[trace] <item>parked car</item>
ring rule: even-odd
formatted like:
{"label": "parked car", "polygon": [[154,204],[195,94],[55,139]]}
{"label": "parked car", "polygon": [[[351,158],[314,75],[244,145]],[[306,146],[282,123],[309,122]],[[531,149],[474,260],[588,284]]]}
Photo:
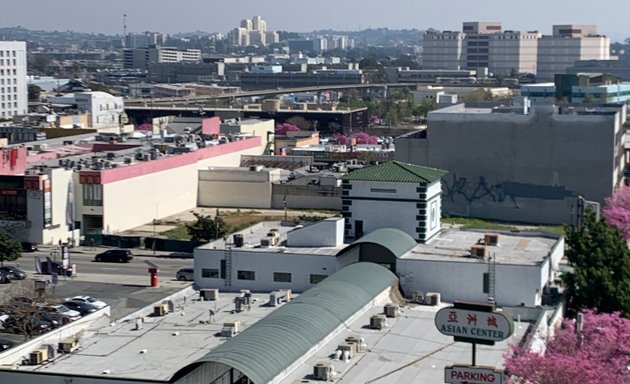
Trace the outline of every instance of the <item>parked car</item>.
{"label": "parked car", "polygon": [[79,312],[81,316],[85,316],[95,312],[99,310],[100,309],[91,304],[83,302],[73,301],[66,301],[62,303],[62,304],[68,308],[75,311]]}
{"label": "parked car", "polygon": [[56,273],[59,275],[63,276],[64,274],[69,277],[72,276],[72,270],[70,269],[65,269],[64,271],[63,265],[57,262],[51,261],[52,262],[44,261],[42,262],[41,263],[41,270],[42,274],[49,274]]}
{"label": "parked car", "polygon": [[13,274],[17,280],[22,280],[26,278],[27,276],[25,272],[18,268],[13,266],[2,266],[4,267],[0,267],[0,271],[5,271],[5,272]]}
{"label": "parked car", "polygon": [[131,251],[127,249],[111,249],[113,250],[108,250],[104,252],[97,254],[94,259],[97,262],[130,262],[133,258]]}
{"label": "parked car", "polygon": [[47,332],[53,328],[51,323],[47,321],[41,319],[35,316],[21,317],[23,318],[9,317],[3,322],[3,326],[6,331],[13,333],[17,333],[21,334],[25,332],[31,334],[39,334]]}
{"label": "parked car", "polygon": [[74,297],[65,299],[66,302],[75,302],[88,304],[100,309],[105,307],[109,305],[101,300],[97,300],[89,296],[76,296]]}
{"label": "parked car", "polygon": [[5,339],[0,339],[0,351],[4,351],[11,348],[15,345],[12,341]]}
{"label": "parked car", "polygon": [[181,269],[177,271],[176,276],[177,280],[184,281],[190,281],[194,280],[194,269],[192,268],[181,268]]}
{"label": "parked car", "polygon": [[79,312],[68,308],[64,305],[57,304],[55,305],[50,305],[42,306],[41,308],[43,311],[55,313],[59,314],[73,321],[78,320],[81,316]]}
{"label": "parked car", "polygon": [[21,242],[22,250],[24,252],[34,252],[38,250],[37,244],[30,242]]}

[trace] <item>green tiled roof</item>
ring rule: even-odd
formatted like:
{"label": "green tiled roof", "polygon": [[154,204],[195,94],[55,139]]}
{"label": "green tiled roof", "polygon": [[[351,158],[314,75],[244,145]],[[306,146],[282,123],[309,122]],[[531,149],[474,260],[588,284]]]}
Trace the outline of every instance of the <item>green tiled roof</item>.
{"label": "green tiled roof", "polygon": [[429,184],[439,180],[449,172],[438,169],[410,164],[397,161],[392,161],[386,163],[361,169],[347,174],[343,176],[343,180],[369,181],[386,182],[401,182],[410,183]]}

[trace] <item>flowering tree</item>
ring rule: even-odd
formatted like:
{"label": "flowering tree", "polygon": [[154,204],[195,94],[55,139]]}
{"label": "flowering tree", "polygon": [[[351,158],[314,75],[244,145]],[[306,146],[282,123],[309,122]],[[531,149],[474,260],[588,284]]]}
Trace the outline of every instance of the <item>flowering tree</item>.
{"label": "flowering tree", "polygon": [[[378,137],[372,136],[364,132],[360,132],[353,135],[352,138],[356,140],[356,144],[377,144]],[[333,135],[332,140],[334,143],[342,145],[349,145],[349,139],[346,135],[338,133],[338,134]]]}
{"label": "flowering tree", "polygon": [[145,123],[136,127],[136,130],[141,131],[153,131],[153,125],[149,123]]}
{"label": "flowering tree", "polygon": [[510,374],[520,378],[511,383],[565,384],[581,383],[586,384],[627,384],[630,377],[627,366],[630,359],[630,320],[622,317],[619,312],[609,314],[599,313],[589,310],[584,312],[583,329],[580,337],[575,333],[575,320],[565,320],[561,329],[557,331],[555,337],[548,341],[546,352],[542,355],[527,351],[517,345],[505,357],[505,367]]}
{"label": "flowering tree", "polygon": [[603,210],[603,213],[606,220],[611,226],[619,230],[626,240],[630,240],[630,187],[623,187],[605,201],[605,206]]}
{"label": "flowering tree", "polygon": [[278,135],[286,135],[287,132],[292,131],[300,131],[300,129],[295,125],[288,123],[283,123],[281,124],[277,124],[275,128],[275,134]]}

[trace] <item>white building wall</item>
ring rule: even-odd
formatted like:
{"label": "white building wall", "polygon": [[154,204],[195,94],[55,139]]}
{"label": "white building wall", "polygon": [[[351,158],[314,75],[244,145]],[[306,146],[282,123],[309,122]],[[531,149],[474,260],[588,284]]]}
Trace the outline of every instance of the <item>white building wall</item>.
{"label": "white building wall", "polygon": [[27,86],[27,68],[26,43],[17,41],[0,41],[0,118],[8,118],[15,115],[28,113]]}
{"label": "white building wall", "polygon": [[[409,294],[416,292],[440,292],[442,300],[447,302],[460,301],[487,302],[488,294],[483,292],[483,275],[488,272],[488,264],[484,262],[473,263],[469,262],[456,262],[408,259],[403,258],[397,261],[397,273],[401,280],[402,289]],[[541,279],[545,271],[539,266],[496,264],[496,298],[497,304],[519,306],[522,302],[527,306],[535,306],[540,304],[542,289],[545,283]]]}
{"label": "white building wall", "polygon": [[302,228],[297,228],[287,233],[287,245],[291,247],[338,247],[344,244],[344,218],[330,218]]}
{"label": "white building wall", "polygon": [[[289,288],[296,292],[302,292],[314,286],[310,282],[310,275],[314,274],[330,276],[339,269],[335,255],[308,255],[292,253],[289,247],[285,253],[270,252],[240,251],[236,249],[232,249],[231,286],[225,287],[225,280],[220,278],[202,278],[203,268],[220,270],[221,260],[225,259],[225,250],[195,249],[194,259],[195,281],[199,288],[218,288],[225,291],[238,291],[242,289],[249,289],[256,292],[269,292],[275,290]],[[273,282],[274,272],[292,273],[292,283]],[[238,280],[238,270],[255,272],[255,280]]]}
{"label": "white building wall", "polygon": [[198,195],[198,206],[224,207],[271,208],[272,181],[279,178],[280,174],[280,170],[267,170],[257,171],[229,169],[221,169],[216,168],[212,169],[199,170]]}

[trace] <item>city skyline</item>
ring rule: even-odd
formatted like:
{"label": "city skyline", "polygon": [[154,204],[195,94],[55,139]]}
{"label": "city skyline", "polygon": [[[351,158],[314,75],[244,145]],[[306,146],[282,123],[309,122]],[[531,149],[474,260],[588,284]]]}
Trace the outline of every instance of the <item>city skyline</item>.
{"label": "city skyline", "polygon": [[[7,27],[21,26],[27,29],[87,32],[114,34],[123,34],[123,15],[127,14],[127,32],[157,31],[169,34],[196,31],[228,33],[243,19],[258,15],[267,20],[270,29],[298,32],[306,32],[322,29],[332,29],[342,31],[355,31],[369,28],[418,29],[460,30],[462,21],[501,21],[505,29],[518,30],[536,30],[549,35],[553,24],[598,24],[600,33],[610,36],[612,41],[622,41],[630,35],[622,12],[610,12],[611,9],[622,9],[626,3],[621,0],[608,0],[598,3],[597,12],[585,12],[587,4],[585,0],[548,2],[532,0],[525,9],[505,9],[504,1],[486,0],[483,6],[463,0],[454,0],[448,10],[456,9],[456,12],[444,12],[443,3],[436,0],[428,0],[421,3],[413,0],[395,0],[384,2],[373,0],[336,2],[325,0],[296,8],[295,2],[280,0],[270,3],[262,3],[250,0],[221,4],[220,8],[208,2],[199,0],[185,0],[175,3],[163,0],[153,0],[149,8],[146,3],[115,0],[108,2],[107,6],[96,7],[80,0],[61,0],[55,8],[41,0],[22,0],[17,7],[6,8],[0,15],[0,25]],[[98,12],[100,23],[94,23],[93,12]],[[303,10],[308,19],[295,14],[296,10]],[[47,12],[35,12],[44,8]]]}

